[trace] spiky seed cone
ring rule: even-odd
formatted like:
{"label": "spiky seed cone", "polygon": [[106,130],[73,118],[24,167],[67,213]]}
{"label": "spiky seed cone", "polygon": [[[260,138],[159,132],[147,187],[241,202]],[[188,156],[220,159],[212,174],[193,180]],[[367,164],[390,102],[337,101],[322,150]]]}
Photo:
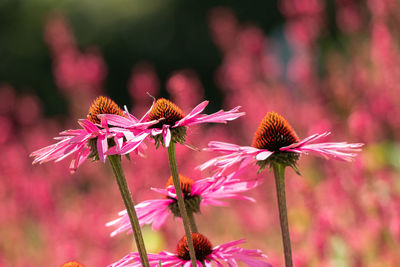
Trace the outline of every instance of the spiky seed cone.
{"label": "spiky seed cone", "polygon": [[112,114],[121,116],[125,116],[123,111],[114,101],[107,97],[102,96],[98,96],[93,102],[89,109],[88,116],[87,114],[87,119],[94,123],[100,123],[100,119],[96,115],[103,114]]}
{"label": "spiky seed cone", "polygon": [[[200,212],[200,204],[202,199],[201,196],[197,195],[191,195],[192,185],[193,187],[194,182],[193,180],[180,174],[179,175],[180,185],[184,196],[184,200],[185,206],[187,211],[191,213],[196,213]],[[178,205],[177,200],[173,198],[166,196],[166,198],[169,198],[174,200],[174,202],[170,203],[168,207],[171,211],[175,217],[181,217],[180,211]],[[165,187],[166,188],[169,186],[173,185],[172,175],[168,180]]]}
{"label": "spiky seed cone", "polygon": [[[183,194],[186,195],[190,195],[194,181],[191,179],[187,177],[180,174],[179,175],[180,184]],[[170,176],[166,184],[165,188],[166,188],[172,185],[173,187],[173,180],[172,176]]]}
{"label": "spiky seed cone", "polygon": [[[207,257],[209,255],[212,253],[212,245],[210,241],[203,235],[198,233],[192,233],[192,235],[195,251],[196,259],[200,261],[204,261]],[[190,259],[188,244],[186,236],[184,236],[179,242],[176,249],[178,257],[183,260],[189,261]]]}
{"label": "spiky seed cone", "polygon": [[74,261],[70,261],[72,262],[67,262],[60,266],[63,267],[85,267],[84,265],[80,264],[81,263]]}
{"label": "spiky seed cone", "polygon": [[259,149],[266,149],[275,152],[279,152],[279,148],[290,145],[299,141],[299,139],[294,130],[284,118],[278,114],[273,112],[268,112],[264,118],[261,122],[255,134],[253,141],[252,146]]}
{"label": "spiky seed cone", "polygon": [[165,119],[161,121],[157,124],[152,127],[155,128],[162,128],[162,125],[166,124],[169,125],[173,126],[176,122],[182,119],[185,115],[181,109],[176,105],[170,101],[164,98],[159,98],[156,102],[150,112],[148,119],[149,121],[163,118]]}

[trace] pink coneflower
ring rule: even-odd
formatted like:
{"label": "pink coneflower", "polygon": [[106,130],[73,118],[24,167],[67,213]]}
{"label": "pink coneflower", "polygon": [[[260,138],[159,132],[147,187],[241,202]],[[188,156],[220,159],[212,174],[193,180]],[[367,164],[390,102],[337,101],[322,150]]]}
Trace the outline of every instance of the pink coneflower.
{"label": "pink coneflower", "polygon": [[[212,114],[208,115],[201,113],[209,103],[208,101],[204,101],[198,105],[187,115],[185,115],[180,108],[170,101],[161,97],[154,104],[149,114],[148,121],[156,120],[160,120],[160,122],[150,127],[153,129],[153,136],[157,137],[155,141],[160,140],[167,148],[169,145],[171,140],[178,142],[183,142],[186,134],[186,127],[197,124],[204,123],[225,123],[244,115],[244,112],[238,112],[240,105],[226,112],[222,110]],[[164,120],[160,119],[164,118]]]}
{"label": "pink coneflower", "polygon": [[[201,267],[203,266],[202,261],[208,267],[212,267],[213,263],[220,267],[224,263],[228,264],[231,267],[235,267],[239,266],[237,261],[242,262],[248,266],[253,267],[272,267],[266,260],[267,256],[259,250],[254,250],[244,249],[236,246],[245,242],[242,238],[242,240],[232,241],[212,248],[211,242],[203,235],[198,233],[192,233],[197,261],[197,266]],[[176,266],[189,266],[191,265],[188,247],[188,243],[185,235],[178,243],[175,253],[166,252],[162,252],[158,254],[148,254],[150,266],[159,266],[160,262],[163,267]],[[129,254],[116,263],[109,265],[109,267],[137,267],[141,266],[140,259],[137,251]]]}
{"label": "pink coneflower", "polygon": [[[227,204],[220,199],[236,198],[234,199],[243,199],[255,202],[253,198],[248,197],[238,194],[254,188],[260,184],[260,180],[254,179],[246,180],[235,178],[241,173],[235,172],[227,176],[218,174],[211,177],[196,181],[179,174],[181,188],[183,193],[186,208],[190,214],[200,212],[200,207],[209,205],[220,206],[227,206]],[[172,177],[170,177],[166,185],[166,189],[154,188],[151,189],[166,196],[162,199],[147,200],[136,205],[135,207],[139,220],[140,225],[151,224],[154,230],[159,229],[171,213],[180,218],[180,214],[177,202],[175,190],[172,181]],[[125,209],[119,213],[119,218],[106,224],[108,226],[115,226],[118,228],[110,234],[112,237],[120,233],[131,229],[129,218]]]}
{"label": "pink coneflower", "polygon": [[285,258],[285,267],[293,267],[292,258],[289,229],[286,204],[285,181],[284,171],[287,166],[292,167],[298,174],[296,163],[300,154],[304,154],[310,152],[314,152],[326,158],[334,158],[346,161],[351,161],[355,156],[355,152],[359,151],[363,144],[358,143],[354,144],[332,142],[312,144],[315,141],[328,135],[330,133],[315,134],[301,141],[299,139],[293,129],[284,118],[276,113],[268,112],[260,124],[255,134],[253,141],[252,146],[240,146],[233,144],[218,142],[210,142],[207,150],[214,151],[219,151],[228,155],[217,157],[199,166],[200,170],[212,166],[216,166],[222,169],[221,173],[227,168],[237,163],[241,162],[240,169],[245,169],[250,163],[255,162],[260,166],[259,172],[263,170],[268,165],[274,172],[281,229]]}
{"label": "pink coneflower", "polygon": [[314,143],[313,142],[329,135],[329,132],[312,135],[300,141],[293,129],[284,118],[276,113],[268,112],[260,124],[257,130],[253,140],[252,146],[241,146],[234,144],[214,141],[210,142],[205,150],[222,152],[227,155],[217,157],[206,162],[198,167],[202,170],[211,166],[215,166],[225,169],[241,161],[241,166],[246,166],[255,160],[260,167],[260,171],[273,161],[292,167],[297,171],[295,164],[300,154],[305,154],[313,152],[326,158],[333,158],[345,161],[352,161],[356,155],[354,152],[360,151],[363,144],[359,143],[334,142]]}
{"label": "pink coneflower", "polygon": [[[161,142],[165,147],[169,147],[171,140],[175,142],[183,143],[186,135],[186,130],[188,126],[203,123],[224,123],[235,119],[245,114],[244,112],[238,112],[240,105],[226,112],[222,110],[209,115],[204,114],[200,114],[208,104],[208,101],[204,101],[198,105],[186,116],[179,107],[167,99],[161,98],[154,101],[152,106],[148,111],[144,117],[149,121],[160,121],[148,128],[151,130],[147,135],[151,135],[155,138],[157,147]],[[105,115],[106,118],[110,125],[111,125],[126,129],[130,129],[133,125],[127,119],[116,116]],[[135,147],[140,140],[129,140],[129,138],[122,148],[121,153],[128,153],[132,147]],[[147,134],[144,133],[143,136]]]}
{"label": "pink coneflower", "polygon": [[[48,146],[33,152],[30,156],[34,157],[33,164],[48,162],[53,160],[57,162],[73,154],[75,155],[71,163],[70,168],[71,172],[74,172],[88,157],[98,159],[105,163],[110,144],[114,150],[120,149],[123,142],[126,138],[125,133],[119,129],[115,131],[117,129],[110,128],[107,122],[104,118],[99,119],[97,115],[104,114],[114,114],[120,117],[125,116],[124,112],[115,102],[108,98],[100,96],[93,103],[90,108],[86,119],[81,119],[77,121],[81,125],[82,129],[67,130],[60,133],[60,136],[54,139],[61,140],[55,144]],[[148,121],[144,125],[138,121],[135,126],[141,129],[148,126]],[[129,132],[130,139],[136,138],[133,134]],[[132,127],[134,126],[133,122]]]}

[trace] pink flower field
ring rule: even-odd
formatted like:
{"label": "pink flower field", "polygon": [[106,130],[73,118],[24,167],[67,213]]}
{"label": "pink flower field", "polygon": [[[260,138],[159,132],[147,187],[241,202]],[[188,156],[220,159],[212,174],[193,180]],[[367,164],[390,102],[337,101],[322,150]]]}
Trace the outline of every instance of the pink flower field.
{"label": "pink flower field", "polygon": [[[0,194],[0,267],[62,266],[65,262],[76,260],[86,266],[107,266],[117,262],[130,253],[138,258],[130,227],[129,218],[120,214],[127,226],[121,231],[112,223],[125,208],[104,149],[101,160],[93,162],[88,157],[71,175],[70,166],[75,154],[58,161],[32,165],[31,153],[60,141],[52,139],[67,129],[82,129],[77,120],[87,118],[89,108],[95,97],[113,95],[114,90],[124,91],[131,98],[114,100],[119,106],[140,119],[152,107],[153,99],[166,98],[176,104],[187,116],[187,134],[184,145],[177,143],[176,154],[179,173],[193,180],[197,191],[204,195],[203,203],[195,216],[198,229],[212,242],[213,259],[223,261],[224,255],[232,255],[250,266],[285,266],[273,171],[266,167],[262,173],[254,162],[247,162],[240,176],[246,183],[236,181],[217,189],[204,179],[216,176],[217,164],[202,168],[197,167],[212,159],[226,154],[227,144],[221,150],[209,148],[217,141],[236,145],[233,151],[250,146],[260,123],[268,111],[282,115],[294,129],[300,141],[315,134],[322,145],[292,145],[281,151],[298,153],[297,169],[286,168],[286,197],[294,267],[371,266],[400,266],[400,33],[400,3],[392,0],[330,0],[336,12],[330,13],[325,1],[309,0],[279,0],[278,7],[284,22],[278,34],[264,31],[255,23],[240,18],[238,13],[227,7],[213,7],[207,11],[206,21],[211,38],[219,53],[219,62],[212,79],[218,92],[208,91],[198,70],[184,67],[168,73],[165,83],[151,59],[132,61],[130,78],[125,81],[125,88],[107,88],[108,63],[100,47],[82,45],[67,15],[57,12],[47,14],[43,20],[43,37],[52,66],[52,76],[58,93],[66,104],[67,113],[48,115],[45,103],[50,100],[36,93],[37,87],[22,91],[0,76]],[[176,196],[175,189],[165,186],[171,174],[166,147],[154,147],[150,131],[139,147],[129,154],[130,160],[123,156],[122,165],[135,204],[162,202],[164,211]],[[180,219],[166,211],[149,219],[140,213],[148,222],[141,222],[146,247],[155,267],[163,254],[180,264],[185,263],[175,255],[177,245],[185,233]],[[204,100],[202,114],[213,114],[223,108],[225,117],[218,117],[223,123],[199,124],[209,118],[190,112]],[[126,142],[125,129],[109,133],[85,133],[84,139],[103,136]],[[254,152],[249,156],[233,157],[226,167],[227,175],[238,169],[242,158],[255,157]],[[339,152],[330,150],[332,141],[363,145],[347,147]],[[165,143],[175,126],[167,126],[159,129]],[[223,250],[223,244],[243,239],[247,240],[238,247]],[[336,42],[323,42],[329,31],[338,32]],[[247,259],[254,254],[260,261]]]}

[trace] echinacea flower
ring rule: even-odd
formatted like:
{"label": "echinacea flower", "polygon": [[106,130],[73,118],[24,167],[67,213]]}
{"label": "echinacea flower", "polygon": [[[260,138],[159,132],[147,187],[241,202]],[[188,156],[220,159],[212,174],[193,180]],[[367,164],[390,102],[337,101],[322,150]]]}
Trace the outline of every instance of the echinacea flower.
{"label": "echinacea flower", "polygon": [[[213,263],[220,267],[224,263],[231,267],[238,267],[238,261],[242,262],[248,266],[253,267],[272,267],[266,260],[267,256],[259,250],[244,249],[236,246],[245,242],[242,238],[242,240],[232,241],[212,248],[211,242],[203,235],[198,233],[192,233],[192,234],[197,262],[197,266],[202,267],[204,261],[204,265],[208,267],[212,267]],[[191,265],[186,236],[184,236],[178,243],[175,253],[167,252],[161,252],[158,254],[148,254],[150,265],[152,267],[159,266],[160,262],[162,267],[179,266],[187,267]],[[141,265],[139,256],[137,252],[132,252],[119,261],[108,266],[111,267],[140,267]]]}
{"label": "echinacea flower", "polygon": [[80,263],[76,261],[69,261],[71,262],[67,262],[60,266],[63,267],[86,267]]}
{"label": "echinacea flower", "polygon": [[[154,137],[157,146],[161,143],[168,148],[171,141],[176,142],[183,143],[186,135],[186,130],[188,126],[203,123],[224,123],[235,119],[245,114],[244,112],[238,112],[240,105],[226,112],[222,110],[212,114],[208,115],[201,113],[208,104],[208,101],[204,101],[195,107],[189,114],[185,115],[183,111],[178,106],[166,99],[162,98],[153,101],[153,104],[144,117],[149,121],[159,121],[148,128],[152,131],[146,135],[151,135]],[[114,116],[105,115],[110,125],[116,126],[121,128],[130,129],[132,125],[127,119]],[[122,148],[121,153],[130,151],[130,148],[135,146],[138,141],[132,141],[128,139]]]}
{"label": "echinacea flower", "polygon": [[199,166],[201,170],[205,169],[211,166],[215,166],[223,169],[223,170],[240,162],[242,167],[246,166],[255,161],[261,166],[260,171],[273,162],[277,162],[293,168],[297,171],[295,164],[300,154],[305,154],[312,152],[326,158],[332,158],[345,161],[352,161],[356,154],[353,152],[358,152],[363,145],[362,143],[331,142],[317,143],[312,143],[318,140],[329,135],[329,132],[312,135],[300,141],[295,132],[286,120],[281,116],[273,112],[268,112],[260,124],[257,130],[253,140],[252,146],[241,146],[234,144],[214,141],[210,142],[205,150],[212,151],[217,151],[226,154],[212,159]]}
{"label": "echinacea flower", "polygon": [[[123,141],[126,137],[123,131],[117,131],[109,126],[107,122],[102,116],[99,120],[99,114],[113,114],[119,117],[125,116],[124,112],[115,102],[108,98],[100,96],[93,103],[90,108],[86,119],[77,120],[82,129],[67,130],[60,133],[59,137],[54,138],[61,141],[33,152],[30,156],[34,157],[33,164],[53,161],[57,162],[73,154],[75,155],[71,163],[70,168],[72,173],[88,158],[92,158],[99,159],[105,163],[110,144],[115,149],[120,149]],[[137,122],[136,126],[141,129],[144,126]],[[136,138],[130,132],[129,138]],[[150,123],[146,123],[146,127]]]}
{"label": "echinacea flower", "polygon": [[[193,213],[200,212],[200,207],[209,205],[220,206],[227,206],[227,203],[220,200],[231,198],[248,200],[255,203],[255,199],[238,194],[254,188],[260,184],[260,180],[256,179],[249,179],[245,180],[236,178],[241,172],[235,172],[227,176],[218,174],[211,177],[195,181],[180,174],[180,182],[183,193],[185,205],[188,212]],[[176,217],[180,217],[180,214],[177,202],[175,190],[172,181],[172,177],[170,177],[166,185],[166,189],[154,188],[151,189],[164,195],[164,198],[160,199],[146,200],[136,205],[135,208],[141,226],[145,224],[152,224],[152,228],[155,230],[159,229],[171,213]],[[131,229],[129,218],[125,209],[117,214],[121,217],[106,224],[108,226],[115,226],[118,228],[110,234],[112,237],[120,233]]]}

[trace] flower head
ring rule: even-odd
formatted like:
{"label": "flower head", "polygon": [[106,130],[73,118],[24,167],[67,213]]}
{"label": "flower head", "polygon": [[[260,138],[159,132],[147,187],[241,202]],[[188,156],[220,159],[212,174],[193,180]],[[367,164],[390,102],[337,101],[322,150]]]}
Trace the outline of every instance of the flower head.
{"label": "flower head", "polygon": [[[249,180],[238,179],[237,177],[242,172],[235,172],[227,176],[218,174],[211,177],[195,181],[180,174],[180,181],[186,207],[189,212],[195,213],[200,212],[200,207],[210,205],[221,206],[225,206],[228,204],[220,200],[230,198],[243,199],[255,202],[253,198],[248,197],[238,194],[254,188],[260,184],[260,180],[253,179]],[[152,224],[153,229],[159,229],[171,213],[177,217],[181,216],[178,207],[175,190],[172,184],[172,179],[170,178],[167,183],[165,189],[155,188],[151,189],[164,195],[162,199],[147,200],[136,205],[135,207],[138,217],[140,225],[148,224]],[[119,218],[106,224],[108,226],[115,226],[118,228],[110,234],[112,236],[131,229],[128,215],[125,209],[119,213]]]}
{"label": "flower head", "polygon": [[93,123],[100,123],[100,118],[99,120],[98,115],[103,114],[112,114],[121,116],[125,116],[123,111],[114,101],[107,97],[102,96],[98,96],[93,102],[89,109],[88,116],[87,114],[87,119],[91,121]]}
{"label": "flower head", "polygon": [[[105,162],[110,147],[114,150],[119,150],[123,142],[126,137],[123,131],[115,131],[115,128],[110,128],[109,123],[104,116],[100,115],[100,112],[107,112],[121,118],[122,111],[115,102],[108,98],[104,97],[98,97],[93,103],[90,108],[86,119],[80,119],[78,122],[82,128],[80,129],[68,130],[61,132],[59,137],[55,137],[58,142],[52,145],[43,148],[33,152],[30,156],[34,157],[33,164],[47,162],[53,160],[57,162],[71,155],[75,155],[71,163],[70,168],[72,173],[88,158],[100,159],[103,162]],[[138,138],[131,133],[128,134],[131,139]],[[141,128],[140,124],[130,126]]]}
{"label": "flower head", "polygon": [[[202,262],[209,267],[213,266],[213,263],[221,267],[223,262],[232,267],[238,267],[238,261],[242,262],[248,266],[271,267],[271,266],[266,260],[267,256],[263,254],[260,250],[251,250],[238,247],[236,246],[245,242],[244,240],[240,240],[229,242],[212,248],[211,242],[203,235],[198,233],[192,233],[192,235],[197,261],[197,266],[202,267]],[[148,254],[150,266],[158,266],[160,262],[164,267],[175,266],[191,266],[186,235],[178,243],[175,253],[166,252],[162,252],[158,254]],[[128,266],[132,267],[141,266],[139,254],[135,252],[129,254],[117,262],[108,267],[119,267]]]}
{"label": "flower head", "polygon": [[159,98],[155,103],[151,109],[149,114],[148,116],[148,120],[159,120],[164,119],[157,124],[152,126],[151,128],[162,128],[162,125],[166,124],[172,126],[174,126],[177,122],[185,117],[185,115],[181,109],[176,105],[170,101],[166,99],[162,98]]}
{"label": "flower head", "polygon": [[176,142],[183,143],[186,136],[186,127],[197,124],[213,122],[216,123],[225,123],[244,115],[244,112],[238,113],[240,106],[238,106],[231,110],[226,112],[221,110],[211,115],[200,114],[208,104],[208,101],[204,101],[197,106],[186,116],[179,107],[170,101],[163,98],[161,98],[154,102],[148,117],[148,120],[160,119],[160,122],[152,127],[153,129],[152,135],[154,136],[157,146],[160,142],[166,147],[168,147],[171,141]]}
{"label": "flower head", "polygon": [[279,148],[290,145],[299,141],[299,139],[294,131],[287,121],[283,117],[278,114],[273,112],[269,112],[264,118],[261,122],[255,134],[253,141],[252,146],[259,149],[266,149],[270,151],[279,152]]}
{"label": "flower head", "polygon": [[329,135],[328,131],[322,134],[315,134],[300,141],[293,129],[285,119],[276,113],[268,112],[260,124],[255,134],[253,141],[252,146],[241,146],[234,144],[212,141],[205,150],[223,152],[225,155],[211,159],[198,167],[202,170],[213,165],[223,170],[237,163],[241,163],[241,166],[244,167],[255,161],[261,167],[260,171],[273,162],[277,162],[292,167],[297,171],[296,164],[300,154],[306,154],[311,151],[326,158],[333,158],[345,161],[352,161],[356,155],[354,152],[360,151],[363,144],[359,143],[349,144],[345,142],[336,142],[314,143],[313,142]]}
{"label": "flower head", "polygon": [[[208,104],[208,101],[204,101],[194,108],[189,114],[185,115],[179,107],[167,99],[161,98],[157,100],[154,100],[152,106],[143,117],[141,121],[147,121],[149,124],[149,131],[146,132],[146,136],[150,135],[154,137],[157,147],[160,143],[167,147],[168,147],[171,141],[183,143],[186,136],[186,130],[188,126],[203,123],[207,123],[211,122],[216,123],[226,123],[245,114],[242,112],[238,112],[239,106],[226,112],[222,110],[212,114],[208,115],[201,113]],[[127,130],[127,129],[131,129],[132,123],[137,123],[137,121],[131,121],[122,119],[117,116],[105,115],[108,121],[113,118],[111,125]],[[133,146],[138,142],[128,139],[119,153],[129,152],[129,148]]]}
{"label": "flower head", "polygon": [[76,261],[69,261],[71,262],[67,262],[60,266],[63,267],[85,267],[85,266]]}

